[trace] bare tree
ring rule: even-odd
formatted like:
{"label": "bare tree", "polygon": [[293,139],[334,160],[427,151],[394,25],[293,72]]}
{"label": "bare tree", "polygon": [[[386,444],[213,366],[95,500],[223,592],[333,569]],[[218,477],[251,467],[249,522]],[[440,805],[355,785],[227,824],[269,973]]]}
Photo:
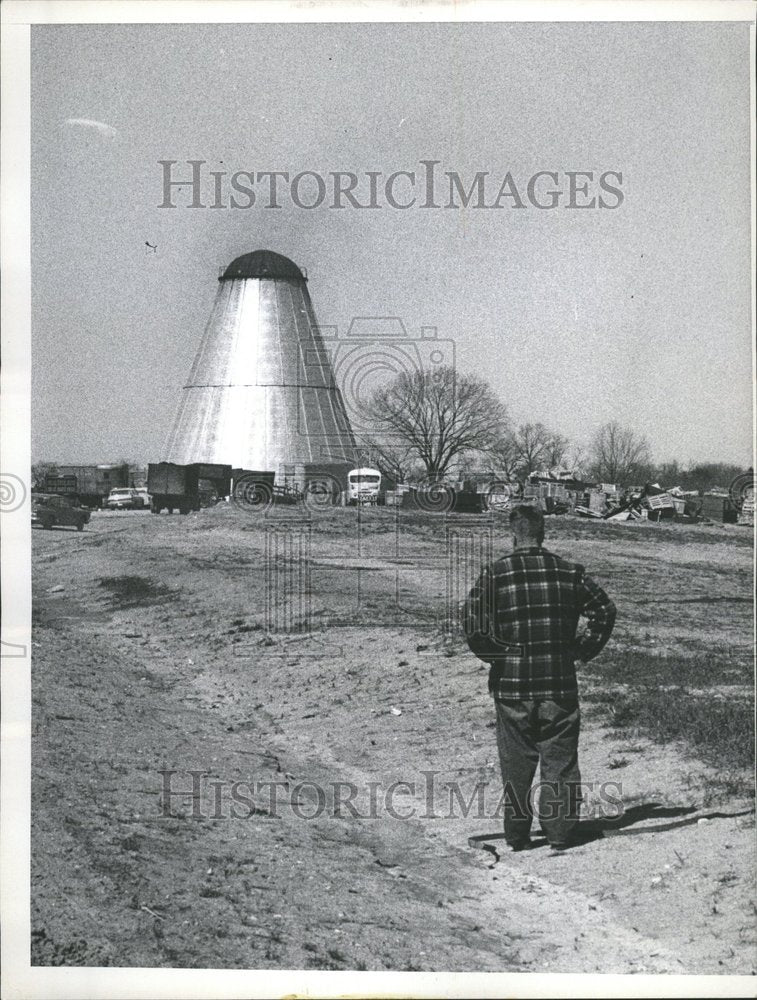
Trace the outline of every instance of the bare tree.
{"label": "bare tree", "polygon": [[520,461],[520,457],[513,433],[509,429],[505,429],[496,440],[488,453],[493,466],[493,470],[505,480],[509,482],[517,479]]}
{"label": "bare tree", "polygon": [[58,467],[56,463],[50,462],[40,461],[33,464],[31,468],[32,475],[31,480],[34,488],[40,489],[44,489],[46,476],[58,476]]}
{"label": "bare tree", "polygon": [[679,485],[679,481],[682,476],[682,470],[677,460],[668,462],[664,462],[654,468],[652,478],[663,486],[672,487]]}
{"label": "bare tree", "polygon": [[392,382],[375,393],[369,412],[383,438],[387,436],[410,447],[422,462],[427,476],[434,481],[444,476],[453,460],[469,451],[488,451],[506,421],[506,410],[485,381],[473,375],[458,374],[452,366],[446,366],[432,372],[422,371],[401,374]]}
{"label": "bare tree", "polygon": [[727,487],[735,478],[752,473],[752,469],[746,470],[738,466],[724,463],[700,463],[691,467],[680,476],[680,485],[686,489],[695,490],[705,490],[717,486]]}
{"label": "bare tree", "polygon": [[376,466],[384,475],[398,483],[405,483],[411,480],[418,468],[419,464],[418,456],[414,446],[402,441],[382,440],[371,437],[363,437],[359,443],[360,449],[369,455],[368,463]]}
{"label": "bare tree", "polygon": [[516,430],[504,429],[497,439],[489,454],[499,471],[511,480],[518,479],[525,480],[531,473],[540,469],[548,470],[562,465],[566,458],[570,445],[568,439],[558,433],[551,431],[542,423],[520,425]]}
{"label": "bare tree", "polygon": [[570,446],[569,439],[558,433],[552,431],[545,445],[544,454],[545,465],[547,469],[553,469],[562,467],[568,453]]}
{"label": "bare tree", "polygon": [[599,480],[616,483],[627,484],[635,478],[644,478],[648,471],[651,461],[650,449],[647,440],[629,428],[624,428],[616,421],[610,421],[597,430],[592,443],[592,459],[591,472]]}
{"label": "bare tree", "polygon": [[542,468],[547,463],[547,454],[548,444],[553,436],[543,423],[529,424],[519,426],[514,438],[514,442],[518,461],[518,473],[520,478],[524,480],[532,473]]}
{"label": "bare tree", "polygon": [[575,478],[580,480],[584,477],[585,471],[588,461],[586,448],[579,443],[574,443],[570,448],[567,454],[567,463]]}

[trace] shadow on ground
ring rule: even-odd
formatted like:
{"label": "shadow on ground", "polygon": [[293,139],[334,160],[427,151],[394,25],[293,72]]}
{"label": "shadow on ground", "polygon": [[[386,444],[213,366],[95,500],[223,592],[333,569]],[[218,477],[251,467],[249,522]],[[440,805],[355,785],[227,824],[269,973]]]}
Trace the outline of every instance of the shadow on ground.
{"label": "shadow on ground", "polygon": [[[752,809],[731,812],[703,811],[693,806],[681,807],[672,807],[653,802],[649,802],[630,807],[617,817],[581,820],[568,850],[582,846],[598,840],[610,837],[658,833],[694,824],[703,819],[711,820],[744,816],[753,813]],[[469,846],[486,850],[489,843],[504,842],[504,832],[471,836],[468,840]],[[536,848],[548,845],[541,829],[532,839],[532,846]],[[655,821],[668,818],[673,821],[638,827],[637,824],[651,820]]]}

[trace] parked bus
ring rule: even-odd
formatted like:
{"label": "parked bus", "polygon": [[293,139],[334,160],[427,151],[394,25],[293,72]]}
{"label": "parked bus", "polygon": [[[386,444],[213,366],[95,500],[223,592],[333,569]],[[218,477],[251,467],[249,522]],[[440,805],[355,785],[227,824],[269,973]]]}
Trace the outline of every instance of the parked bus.
{"label": "parked bus", "polygon": [[382,477],[380,471],[373,468],[364,467],[351,470],[348,475],[348,484],[347,501],[349,505],[378,504]]}

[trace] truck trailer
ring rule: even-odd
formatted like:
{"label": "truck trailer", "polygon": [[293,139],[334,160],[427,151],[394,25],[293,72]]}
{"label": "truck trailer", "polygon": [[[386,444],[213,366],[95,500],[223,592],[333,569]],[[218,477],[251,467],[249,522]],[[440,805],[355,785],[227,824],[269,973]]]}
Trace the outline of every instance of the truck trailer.
{"label": "truck trailer", "polygon": [[46,493],[77,497],[81,506],[91,508],[100,508],[113,488],[124,488],[134,485],[130,481],[130,468],[128,464],[101,464],[99,465],[62,465],[58,467],[58,476],[46,476],[44,485]]}
{"label": "truck trailer", "polygon": [[176,508],[182,514],[186,515],[192,510],[199,510],[199,484],[196,466],[185,466],[165,462],[148,464],[148,491],[152,498],[151,512],[158,515],[165,507],[170,515]]}
{"label": "truck trailer", "polygon": [[175,509],[186,515],[192,510],[199,510],[203,500],[214,495],[216,498],[229,495],[231,488],[231,465],[196,463],[185,465],[165,462],[148,464],[148,491],[152,497],[151,511],[158,515],[165,507],[170,515]]}

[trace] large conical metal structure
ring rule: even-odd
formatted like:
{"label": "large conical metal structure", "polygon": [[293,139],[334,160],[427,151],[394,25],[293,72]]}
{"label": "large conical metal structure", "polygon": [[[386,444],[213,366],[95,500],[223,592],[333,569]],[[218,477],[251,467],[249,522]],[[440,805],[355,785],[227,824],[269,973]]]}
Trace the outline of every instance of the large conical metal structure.
{"label": "large conical metal structure", "polygon": [[229,464],[236,468],[275,471],[280,475],[293,466],[334,462],[354,462],[356,455],[355,440],[317,323],[302,271],[289,259],[269,251],[256,251],[235,259],[222,274],[215,303],[183,394],[168,446],[166,460],[181,464],[200,462]]}

